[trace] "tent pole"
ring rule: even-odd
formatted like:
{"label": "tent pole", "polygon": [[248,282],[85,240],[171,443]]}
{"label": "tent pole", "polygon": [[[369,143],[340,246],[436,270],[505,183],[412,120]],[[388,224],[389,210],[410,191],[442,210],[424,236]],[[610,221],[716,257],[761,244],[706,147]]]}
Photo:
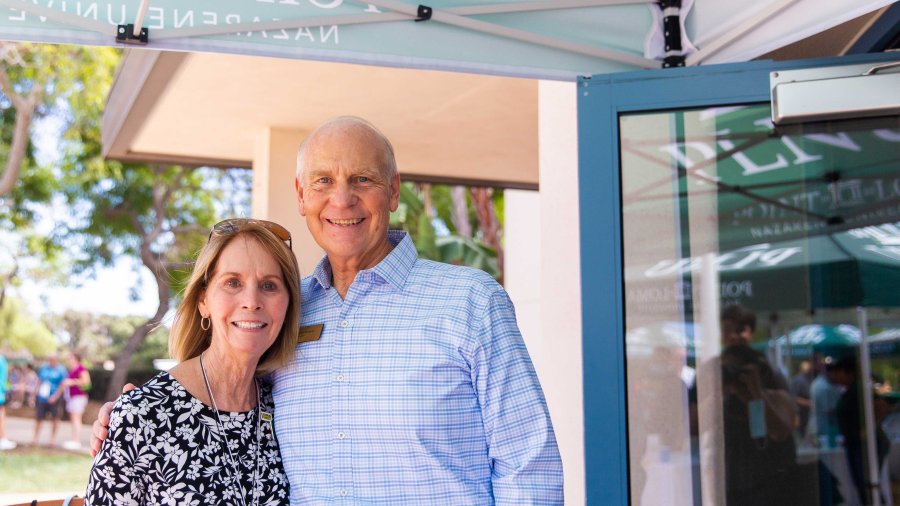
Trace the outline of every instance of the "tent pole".
{"label": "tent pole", "polygon": [[149,6],[149,0],[141,0],[134,23],[133,34],[134,38],[140,38],[143,21]]}
{"label": "tent pole", "polygon": [[699,51],[688,56],[686,63],[689,66],[698,65],[703,61],[718,53],[733,41],[756,28],[788,7],[797,2],[797,0],[780,0],[771,4],[756,14],[751,16],[746,19],[744,24],[735,29],[704,45]]}
{"label": "tent pole", "polygon": [[880,487],[879,483],[880,471],[877,458],[875,421],[874,417],[873,388],[868,340],[867,317],[866,308],[858,306],[857,310],[859,326],[861,332],[860,349],[860,368],[865,427],[866,433],[866,446],[868,466],[868,486],[873,506],[881,506]]}

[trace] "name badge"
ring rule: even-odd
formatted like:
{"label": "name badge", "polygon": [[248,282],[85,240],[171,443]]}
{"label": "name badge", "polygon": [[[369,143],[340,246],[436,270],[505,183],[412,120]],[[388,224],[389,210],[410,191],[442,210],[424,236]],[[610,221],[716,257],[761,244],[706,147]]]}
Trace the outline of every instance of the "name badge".
{"label": "name badge", "polygon": [[765,410],[764,401],[759,399],[749,401],[748,407],[750,434],[753,439],[761,439],[766,437],[767,433],[767,429],[765,417]]}
{"label": "name badge", "polygon": [[316,325],[300,326],[297,339],[297,343],[311,342],[318,340],[321,336],[322,331],[324,327],[324,324],[314,324]]}

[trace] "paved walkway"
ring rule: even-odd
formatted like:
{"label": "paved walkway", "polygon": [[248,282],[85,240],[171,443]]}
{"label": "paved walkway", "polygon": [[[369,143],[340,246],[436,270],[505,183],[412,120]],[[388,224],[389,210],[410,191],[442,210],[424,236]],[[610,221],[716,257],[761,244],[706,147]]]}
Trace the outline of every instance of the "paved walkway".
{"label": "paved walkway", "polygon": [[[6,426],[7,438],[21,445],[30,445],[33,439],[35,420],[32,418],[26,418],[6,416]],[[59,421],[55,442],[51,445],[49,440],[51,424],[48,420],[43,422],[41,429],[39,444],[45,446],[51,446],[60,447],[63,441],[69,440],[71,432],[71,424],[67,421]],[[78,452],[85,453],[89,453],[89,446],[91,431],[91,426],[86,422],[82,427],[80,437],[82,448]],[[92,419],[89,423],[93,423]]]}
{"label": "paved walkway", "polygon": [[[35,422],[33,418],[6,416],[6,427],[7,437],[21,446],[30,446],[32,441]],[[62,499],[74,494],[83,495],[84,489],[79,490],[52,492],[40,492],[0,494],[0,506],[27,503],[34,499],[40,500],[55,499]],[[69,438],[71,431],[70,423],[66,421],[60,421],[54,446],[60,449],[60,444]],[[89,454],[89,445],[91,429],[89,425],[84,425],[81,431],[80,437],[82,448],[75,451],[80,453]],[[46,420],[42,426],[40,444],[49,445],[50,424]],[[2,452],[0,452],[0,458],[2,458]]]}

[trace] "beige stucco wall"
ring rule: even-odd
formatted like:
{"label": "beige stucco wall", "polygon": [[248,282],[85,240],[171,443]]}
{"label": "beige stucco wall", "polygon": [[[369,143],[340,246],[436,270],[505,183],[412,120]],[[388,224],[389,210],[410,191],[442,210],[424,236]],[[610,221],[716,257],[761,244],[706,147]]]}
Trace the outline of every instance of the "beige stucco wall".
{"label": "beige stucco wall", "polygon": [[577,166],[577,116],[576,89],[573,83],[541,82],[539,86],[539,116],[540,192],[509,190],[505,192],[505,215],[506,287],[516,307],[518,322],[546,396],[564,465],[566,504],[585,504],[581,331],[580,274]]}
{"label": "beige stucco wall", "polygon": [[253,166],[252,217],[278,222],[290,230],[292,235],[293,252],[297,255],[302,276],[309,275],[323,255],[323,251],[314,241],[305,224],[305,220],[299,213],[294,184],[297,148],[309,132],[289,129],[267,128],[258,132],[255,140]]}

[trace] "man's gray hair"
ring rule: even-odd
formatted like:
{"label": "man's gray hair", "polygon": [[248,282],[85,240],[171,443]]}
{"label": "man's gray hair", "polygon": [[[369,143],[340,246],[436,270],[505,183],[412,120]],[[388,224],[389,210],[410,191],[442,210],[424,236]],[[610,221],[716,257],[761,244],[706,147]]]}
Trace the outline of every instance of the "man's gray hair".
{"label": "man's gray hair", "polygon": [[365,129],[376,138],[383,143],[383,160],[380,168],[386,174],[388,181],[397,174],[397,166],[393,147],[391,143],[383,133],[371,123],[363,118],[348,115],[336,117],[326,122],[318,127],[303,141],[298,150],[296,161],[296,171],[295,175],[301,186],[304,184],[303,175],[304,165],[304,158],[307,144],[321,131],[339,126],[361,127]]}

